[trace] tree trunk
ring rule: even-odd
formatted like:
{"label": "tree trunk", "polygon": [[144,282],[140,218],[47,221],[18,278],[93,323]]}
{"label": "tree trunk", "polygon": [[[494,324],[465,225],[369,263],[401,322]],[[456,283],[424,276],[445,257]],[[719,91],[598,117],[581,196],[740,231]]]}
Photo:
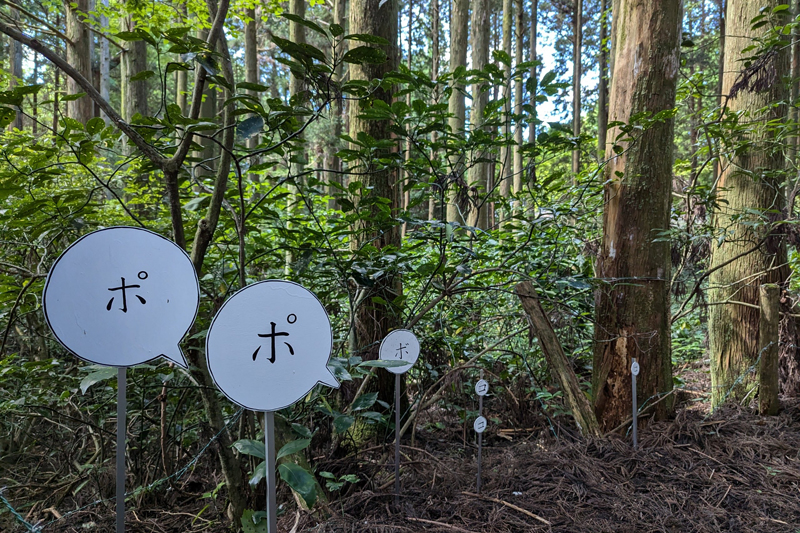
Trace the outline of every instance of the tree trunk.
{"label": "tree trunk", "polygon": [[[109,86],[110,76],[110,51],[108,38],[100,38],[99,77],[99,82],[98,87],[101,97],[108,102],[110,98]],[[101,31],[108,32],[109,20],[105,14],[101,14],[99,23]],[[109,6],[109,0],[100,0],[106,10]],[[107,119],[103,113],[103,117]]]}
{"label": "tree trunk", "polygon": [[[771,51],[763,68],[774,80],[764,92],[752,92],[748,86],[732,94],[733,84],[741,80],[742,59],[753,52],[742,52],[763,30],[752,31],[750,20],[761,12],[761,5],[745,0],[729,0],[726,20],[725,61],[722,93],[733,96],[728,100],[729,114],[742,114],[737,122],[748,125],[740,143],[720,176],[717,195],[718,210],[714,215],[713,224],[725,240],[712,239],[712,254],[709,297],[712,304],[709,310],[709,335],[712,389],[712,404],[716,406],[728,399],[742,401],[757,388],[757,373],[752,371],[758,357],[759,314],[757,309],[735,303],[723,303],[732,300],[758,305],[759,284],[776,282],[783,287],[788,276],[786,243],[780,230],[771,227],[782,219],[785,202],[780,173],[784,167],[783,141],[775,134],[775,124],[785,119],[787,91],[783,79],[789,72],[788,46],[781,46]],[[776,8],[778,1],[770,1],[768,9]]]}
{"label": "tree trunk", "polygon": [[[573,87],[572,115],[573,136],[577,142],[580,137],[581,131],[581,95],[582,61],[582,26],[583,0],[574,0],[573,23]],[[577,146],[572,153],[572,170],[573,174],[577,174],[580,170],[580,150]]]}
{"label": "tree trunk", "polygon": [[[487,65],[489,56],[490,6],[489,0],[475,0],[472,13],[471,30],[471,61],[473,69],[481,70]],[[486,230],[489,226],[488,213],[489,204],[487,200],[490,192],[489,179],[490,165],[485,162],[475,163],[470,170],[469,177],[470,187],[475,187],[478,192],[477,197],[478,201],[471,213],[470,225]],[[472,94],[472,108],[470,114],[470,121],[473,131],[479,128],[485,128],[483,115],[488,103],[488,87],[483,83],[474,83],[471,88]],[[487,157],[489,154],[478,154],[482,157]]]}
{"label": "tree trunk", "polygon": [[[338,173],[343,170],[342,163],[337,154],[340,148],[340,137],[342,133],[343,124],[344,100],[337,94],[331,104],[332,137],[327,147],[328,153],[326,167],[331,171],[328,176],[329,182],[343,184],[342,175]],[[333,21],[344,29],[346,26],[345,11],[346,5],[346,0],[334,0],[334,4]],[[336,82],[340,84],[343,80],[343,65],[339,64],[335,73],[334,72]],[[339,191],[332,184],[329,188],[329,194],[333,197],[333,193]],[[337,205],[336,201],[332,198],[329,202],[329,208],[334,209]]]}
{"label": "tree trunk", "polygon": [[779,392],[779,373],[778,368],[779,346],[780,296],[780,288],[775,284],[762,284],[760,288],[759,300],[760,304],[759,333],[759,341],[758,345],[760,362],[759,369],[759,414],[773,416],[777,414],[780,405],[778,396]]}
{"label": "tree trunk", "polygon": [[[400,183],[400,189],[402,193],[401,204],[401,209],[408,210],[410,203],[410,190],[411,186],[409,178],[410,174],[404,169],[408,168],[408,163],[411,157],[412,147],[411,139],[406,139],[404,154],[404,160],[405,164]],[[414,0],[409,0],[408,5],[407,53],[407,67],[410,71],[412,67],[413,21],[413,14]],[[412,93],[410,90],[406,96],[406,103],[410,109],[412,102]],[[401,238],[404,238],[407,230],[407,225],[405,221],[401,227]]]}
{"label": "tree trunk", "polygon": [[[9,54],[10,72],[11,76],[9,86],[12,88],[17,86],[19,82],[23,77],[23,45],[13,39],[9,39]],[[15,118],[8,127],[10,131],[14,129],[23,130],[23,116],[21,112],[17,112]],[[16,21],[19,21],[19,13],[18,9],[10,8],[11,18]]]}
{"label": "tree trunk", "polygon": [[[131,78],[147,70],[147,43],[142,40],[127,43],[128,52],[123,53],[121,60],[124,76],[121,80],[121,89],[123,105],[122,110],[125,121],[130,123],[138,112],[142,117],[148,115],[148,103],[149,93],[147,80],[131,81]],[[120,20],[121,31],[134,31],[137,27],[131,15]]]}
{"label": "tree trunk", "polygon": [[525,281],[516,286],[515,291],[530,319],[530,323],[534,334],[537,338],[548,365],[558,381],[567,404],[571,411],[581,433],[585,436],[599,437],[601,434],[597,419],[589,402],[580,387],[579,382],[570,361],[565,355],[551,324],[538,299],[536,292],[532,283]]}
{"label": "tree trunk", "polygon": [[[297,212],[302,201],[299,194],[297,183],[301,180],[300,176],[307,160],[307,156],[305,152],[305,145],[301,144],[300,153],[293,154],[294,162],[290,164],[293,180],[287,181],[287,187],[290,192],[288,210],[290,214]],[[291,105],[301,105],[304,100],[305,85],[303,80],[291,73],[289,88]],[[289,21],[289,41],[300,45],[305,43],[305,25]],[[305,0],[290,0],[290,13],[305,19]],[[287,248],[285,252],[285,275],[290,276],[294,260],[293,249]],[[291,221],[287,221],[287,228],[291,228]],[[302,134],[298,138],[303,139]]]}
{"label": "tree trunk", "polygon": [[[723,90],[724,66],[725,62],[726,18],[726,14],[727,4],[726,0],[717,0],[719,12],[718,28],[719,34],[719,52],[718,75],[718,82],[717,89],[718,95],[717,100],[718,106],[721,110],[724,101]],[[720,171],[720,159],[715,157],[713,168],[713,174],[712,183],[717,183]]]}
{"label": "tree trunk", "polygon": [[[400,311],[393,302],[403,293],[400,278],[390,271],[376,279],[373,287],[360,287],[366,292],[355,312],[354,321],[355,345],[359,355],[365,359],[377,359],[379,343],[386,334],[400,324]],[[388,57],[387,63],[377,64],[350,65],[351,80],[373,80],[381,78],[398,66],[397,0],[352,0],[350,6],[350,32],[357,34],[371,34],[386,39],[390,44],[384,48]],[[352,246],[357,249],[368,243],[378,250],[400,246],[400,235],[398,227],[381,215],[381,204],[361,197],[358,203],[363,218],[354,229]],[[384,169],[377,165],[379,157],[388,157],[389,149],[383,148],[384,156],[378,154],[362,163],[365,167],[359,170],[367,173],[360,178],[368,197],[388,199],[391,212],[396,215],[399,203],[395,172]],[[366,120],[360,117],[360,106],[369,105],[367,101],[349,106],[349,133],[354,139],[360,131],[377,140],[391,139],[389,120]],[[380,400],[393,405],[394,375],[380,370],[376,373],[377,389]],[[391,89],[382,86],[373,93],[373,97],[391,105],[393,98]],[[384,219],[383,225],[375,223]]]}
{"label": "tree trunk", "polygon": [[[531,114],[532,119],[528,126],[529,143],[534,147],[536,140],[536,125],[538,118],[536,97],[538,82],[537,71],[538,73],[538,67],[534,65],[530,70],[531,90],[530,98]],[[538,61],[537,52],[538,26],[538,0],[531,0],[530,43],[529,60],[533,62]],[[530,181],[536,184],[536,163],[532,156],[530,163]]]}
{"label": "tree trunk", "polygon": [[[520,118],[523,110],[522,105],[524,78],[520,72],[515,80],[514,106],[515,124],[513,155],[513,188],[515,195],[519,195],[522,191],[524,182],[523,177],[523,159],[522,154],[523,132],[523,124]],[[524,62],[524,15],[523,0],[515,0],[515,43],[516,63],[517,67]],[[521,203],[521,197],[517,197],[515,205],[520,207]]]}
{"label": "tree trunk", "polygon": [[[68,39],[66,43],[66,61],[87,79],[92,79],[91,65],[89,53],[89,43],[90,37],[88,28],[82,21],[86,16],[88,8],[88,0],[65,0],[64,5],[66,16],[66,35]],[[67,116],[85,124],[93,115],[93,103],[87,95],[76,100],[68,101],[67,106]],[[70,76],[66,78],[66,90],[69,95],[84,92]]]}
{"label": "tree trunk", "polygon": [[[670,149],[673,145],[673,119],[664,119],[638,132],[634,141],[622,143],[623,152],[617,155],[610,146],[605,155],[609,162],[605,174],[602,246],[597,261],[597,278],[603,283],[596,292],[596,314],[592,384],[595,408],[601,427],[605,430],[617,427],[629,417],[631,402],[631,358],[638,358],[641,370],[638,380],[639,398],[649,398],[669,392],[672,388],[670,345],[670,244],[665,241],[655,242],[656,236],[669,229],[673,154]],[[678,72],[681,30],[681,0],[666,0],[657,4],[630,0],[615,0],[612,32],[614,47],[614,71],[611,79],[610,120],[628,123],[635,114],[644,113],[649,115],[674,108]],[[671,402],[665,400],[655,407],[655,417],[662,418],[671,410]],[[610,132],[613,139],[619,131],[618,126]]]}
{"label": "tree trunk", "polygon": [[599,65],[598,96],[598,151],[601,158],[605,157],[608,121],[608,13],[608,0],[601,0],[600,42]]}
{"label": "tree trunk", "polygon": [[[455,72],[458,67],[466,67],[466,60],[468,33],[469,7],[469,0],[452,0],[452,14],[450,25],[451,48],[450,53],[450,71]],[[456,179],[451,181],[448,186],[447,222],[454,222],[465,223],[465,215],[468,208],[467,204],[458,200],[467,196],[462,180],[465,168],[463,154],[457,153],[450,156],[450,172]],[[454,81],[454,87],[449,99],[449,112],[451,116],[449,124],[452,135],[460,137],[465,127],[465,108],[464,85],[461,81]]]}
{"label": "tree trunk", "polygon": [[[438,0],[431,0],[431,80],[437,80],[439,71],[439,57],[440,53],[439,46],[439,33],[440,29],[439,6]],[[432,186],[430,193],[428,204],[428,219],[432,220],[436,219],[436,206],[437,200],[440,196],[440,191],[437,186]],[[436,131],[431,133],[431,142],[436,143],[438,136]],[[438,98],[439,94],[437,89],[434,89],[434,100],[438,102]],[[436,153],[433,153],[433,159],[436,160]]]}
{"label": "tree trunk", "polygon": [[[511,109],[511,77],[512,31],[513,9],[511,0],[503,0],[502,37],[502,46],[509,59],[509,63],[504,65],[504,77],[503,96],[504,100],[503,113],[502,139],[503,144],[500,151],[500,174],[499,191],[502,198],[506,199],[510,197],[512,181],[512,164],[510,155],[509,144],[511,135],[510,131]],[[506,218],[501,212],[501,219]]]}
{"label": "tree trunk", "polygon": [[[255,8],[247,8],[246,15],[248,21],[245,27],[245,82],[259,84],[260,82],[260,75],[258,61],[258,16]],[[247,140],[247,148],[252,150],[256,148],[260,141],[260,135],[254,135]],[[260,101],[260,92],[256,91],[248,91],[248,95]],[[258,181],[258,174],[250,174],[250,179],[254,181]],[[251,160],[249,164],[253,165],[259,162],[255,160]]]}

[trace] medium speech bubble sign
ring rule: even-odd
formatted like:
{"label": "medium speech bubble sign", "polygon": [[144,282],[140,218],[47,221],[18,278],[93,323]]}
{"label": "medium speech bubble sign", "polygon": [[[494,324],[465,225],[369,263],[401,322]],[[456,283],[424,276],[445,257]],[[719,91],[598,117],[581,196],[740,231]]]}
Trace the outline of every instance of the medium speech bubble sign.
{"label": "medium speech bubble sign", "polygon": [[129,367],[162,356],[185,368],[187,364],[179,344],[191,327],[197,315],[199,302],[199,285],[197,275],[188,255],[173,242],[151,231],[134,227],[110,227],[87,234],[68,247],[55,262],[47,276],[43,296],[43,307],[47,322],[59,342],[81,359],[108,366]]}
{"label": "medium speech bubble sign", "polygon": [[250,285],[238,291],[226,301],[214,317],[206,338],[206,355],[210,372],[217,386],[232,401],[246,408],[258,411],[275,411],[289,406],[305,396],[318,382],[336,389],[340,385],[327,366],[333,343],[331,324],[325,308],[312,292],[296,283],[280,280],[264,280]]}
{"label": "medium speech bubble sign", "polygon": [[404,365],[391,367],[387,367],[387,370],[395,374],[402,374],[408,371],[415,363],[419,357],[420,349],[420,345],[418,339],[410,330],[402,329],[397,329],[390,332],[383,340],[379,348],[379,359],[385,361],[394,361],[407,363]]}

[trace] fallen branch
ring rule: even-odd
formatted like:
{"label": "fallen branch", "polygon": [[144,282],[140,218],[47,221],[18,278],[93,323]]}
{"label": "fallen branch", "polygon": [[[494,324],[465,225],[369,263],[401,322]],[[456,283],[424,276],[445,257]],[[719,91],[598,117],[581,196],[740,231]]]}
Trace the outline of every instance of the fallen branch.
{"label": "fallen branch", "polygon": [[520,507],[510,503],[499,499],[487,496],[480,495],[468,492],[462,492],[462,494],[484,500],[489,501],[496,503],[501,504],[524,514],[541,522],[549,526],[553,526],[551,522],[545,519],[540,516]]}

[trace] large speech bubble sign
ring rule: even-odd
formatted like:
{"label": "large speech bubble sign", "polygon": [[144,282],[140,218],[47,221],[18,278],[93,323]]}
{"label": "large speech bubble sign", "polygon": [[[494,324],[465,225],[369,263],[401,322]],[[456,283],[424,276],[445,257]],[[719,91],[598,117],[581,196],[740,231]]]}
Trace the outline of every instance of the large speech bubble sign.
{"label": "large speech bubble sign", "polygon": [[267,280],[249,285],[229,298],[214,317],[206,339],[206,353],[210,372],[216,384],[230,400],[246,408],[258,411],[274,411],[287,407],[302,398],[318,383],[338,389],[339,384],[327,366],[333,342],[330,320],[324,307],[312,292],[295,283],[281,280]]}
{"label": "large speech bubble sign", "polygon": [[411,331],[404,329],[397,329],[389,333],[383,340],[379,349],[379,359],[386,361],[396,361],[408,363],[401,366],[387,367],[387,370],[395,374],[402,374],[408,371],[415,363],[419,357],[420,349],[420,345],[418,339]]}
{"label": "large speech bubble sign", "polygon": [[148,230],[132,227],[111,227],[87,234],[72,244],[57,260],[48,274],[43,295],[43,306],[46,319],[56,338],[70,351],[81,359],[108,366],[128,367],[162,356],[183,367],[187,365],[179,344],[191,327],[196,317],[199,303],[199,285],[195,270],[187,254],[173,242]]}

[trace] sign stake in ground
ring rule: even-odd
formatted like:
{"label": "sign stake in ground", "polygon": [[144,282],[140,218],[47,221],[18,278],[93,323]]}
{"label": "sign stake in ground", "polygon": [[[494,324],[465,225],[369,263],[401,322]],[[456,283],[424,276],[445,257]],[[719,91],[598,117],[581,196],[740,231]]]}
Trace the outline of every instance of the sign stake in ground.
{"label": "sign stake in ground", "polygon": [[479,398],[479,405],[478,416],[475,421],[473,426],[478,436],[477,474],[477,494],[481,494],[482,466],[482,434],[485,430],[488,424],[487,419],[482,415],[483,403],[483,397],[487,394],[489,387],[488,382],[483,379],[483,371],[481,371],[481,379],[475,384],[475,391]]}
{"label": "sign stake in ground", "polygon": [[43,307],[46,320],[57,340],[79,358],[98,364],[118,368],[116,478],[116,532],[124,533],[125,522],[126,376],[126,368],[161,356],[182,367],[187,366],[179,344],[191,327],[196,317],[199,303],[199,285],[195,270],[188,255],[172,241],[145,229],[132,227],[110,227],[87,234],[68,247],[58,258],[48,273],[43,295]]}
{"label": "sign stake in ground", "polygon": [[125,470],[126,430],[126,406],[127,402],[126,393],[127,386],[126,379],[126,368],[119,366],[118,371],[117,412],[117,437],[116,460],[116,529],[118,533],[124,532],[125,502],[125,481],[126,477]]}
{"label": "sign stake in ground", "polygon": [[639,363],[638,363],[636,358],[634,358],[631,366],[632,384],[632,436],[634,449],[638,449],[638,436],[637,432],[638,428],[638,416],[637,393],[637,379],[640,369]]}
{"label": "sign stake in ground", "polygon": [[383,340],[379,349],[379,359],[383,361],[403,362],[407,364],[399,366],[387,367],[387,370],[395,374],[395,505],[399,507],[401,490],[400,481],[400,444],[399,437],[401,417],[401,375],[409,370],[418,359],[420,350],[419,341],[411,331],[403,329],[398,329],[389,333]]}
{"label": "sign stake in ground", "polygon": [[233,402],[248,409],[264,412],[264,426],[267,505],[267,533],[277,533],[276,462],[274,431],[274,412],[289,406],[306,396],[319,383],[338,389],[339,384],[327,366],[333,342],[330,320],[323,305],[311,291],[295,283],[281,280],[267,280],[252,284],[238,291],[226,301],[214,317],[206,338],[206,353],[209,370],[216,385]]}

